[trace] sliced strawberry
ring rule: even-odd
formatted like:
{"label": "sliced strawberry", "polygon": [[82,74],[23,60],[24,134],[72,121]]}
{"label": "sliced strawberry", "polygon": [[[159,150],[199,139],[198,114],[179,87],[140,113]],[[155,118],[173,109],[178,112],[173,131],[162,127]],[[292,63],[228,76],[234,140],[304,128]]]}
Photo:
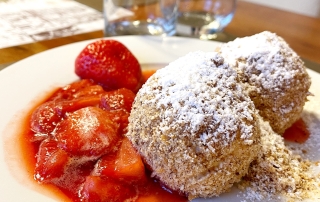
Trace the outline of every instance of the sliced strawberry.
{"label": "sliced strawberry", "polygon": [[[70,100],[75,98],[76,97],[75,95],[84,89],[93,86],[97,86],[97,85],[93,80],[87,79],[84,79],[77,81],[65,86],[64,87],[59,89],[50,97],[49,101],[54,100]],[[92,94],[91,92],[90,94]]]}
{"label": "sliced strawberry", "polygon": [[58,114],[62,116],[64,115],[68,112],[72,112],[79,109],[90,106],[98,106],[99,100],[101,99],[100,95],[89,95],[91,96],[81,97],[76,99],[65,101],[58,102],[55,107],[56,110]]}
{"label": "sliced strawberry", "polygon": [[142,184],[146,182],[146,177],[144,165],[139,154],[136,152],[131,143],[127,138],[124,138],[120,147],[116,155],[107,155],[101,158],[98,162],[94,171],[95,174],[105,177],[110,177],[124,181],[128,183],[134,182],[137,183]]}
{"label": "sliced strawberry", "polygon": [[110,113],[112,116],[112,120],[117,123],[118,123],[120,127],[119,128],[119,132],[122,136],[123,135],[127,132],[127,128],[128,124],[129,123],[128,118],[130,114],[130,113],[123,109],[119,109],[121,110],[116,110],[110,111]]}
{"label": "sliced strawberry", "polygon": [[80,201],[87,202],[115,202],[134,201],[137,197],[137,192],[135,188],[122,183],[113,179],[107,178],[103,178],[96,176],[87,176],[86,180],[80,193]]}
{"label": "sliced strawberry", "polygon": [[127,89],[123,88],[117,90],[106,92],[106,93],[102,95],[101,99],[100,108],[111,112],[114,116],[113,120],[118,123],[120,124],[120,131],[123,135],[127,132],[128,118],[129,117],[133,101],[134,101],[135,95],[133,92]]}
{"label": "sliced strawberry", "polygon": [[72,112],[81,108],[89,106],[95,106],[99,104],[100,100],[100,95],[93,95],[95,96],[90,96],[78,98],[79,99],[60,101],[50,101],[43,104],[38,107],[33,113],[31,119],[31,129],[36,133],[44,134],[48,134],[52,132],[67,112]]}
{"label": "sliced strawberry", "polygon": [[50,182],[52,179],[57,178],[63,175],[64,171],[69,159],[67,152],[57,147],[57,142],[51,139],[47,139],[41,142],[37,156],[37,162],[36,164],[34,177],[37,181],[42,182]]}
{"label": "sliced strawberry", "polygon": [[98,157],[113,150],[113,148],[116,144],[119,138],[118,131],[119,125],[113,121],[112,122],[112,117],[109,112],[108,112],[96,107],[86,107],[67,114],[66,118],[59,123],[56,128],[53,134],[56,139],[58,143],[58,146],[73,155],[84,155],[90,157]]}
{"label": "sliced strawberry", "polygon": [[44,140],[39,138],[40,137],[45,138],[48,137],[43,135],[41,136],[37,136],[37,134],[45,134],[47,135],[53,131],[56,126],[57,123],[61,121],[61,117],[62,118],[60,114],[56,112],[56,103],[55,101],[51,101],[43,104],[36,108],[36,109],[33,113],[30,120],[30,126],[32,131],[35,132],[35,140]]}
{"label": "sliced strawberry", "polygon": [[102,87],[103,86],[97,85],[91,85],[93,86],[89,86],[84,88],[73,94],[73,96],[74,98],[87,97],[98,95],[105,93],[105,92]]}
{"label": "sliced strawberry", "polygon": [[131,90],[136,93],[141,86],[143,81],[143,79],[140,64],[133,54],[121,43],[117,41],[113,40],[98,40],[86,46],[81,52],[76,59],[75,64],[75,71],[78,76],[84,79],[91,79],[100,84],[107,90],[113,90],[121,88],[126,88]]}
{"label": "sliced strawberry", "polygon": [[124,138],[118,152],[117,159],[115,163],[115,169],[116,171],[118,176],[127,179],[131,179],[135,181],[137,180],[140,181],[144,181],[146,178],[145,170],[144,165],[140,156],[134,148],[131,143],[127,138]]}
{"label": "sliced strawberry", "polygon": [[117,178],[117,176],[115,176],[115,163],[117,159],[117,153],[113,153],[115,154],[108,154],[101,157],[97,162],[93,171],[92,175],[97,176],[106,177],[110,177]]}
{"label": "sliced strawberry", "polygon": [[113,110],[124,109],[129,112],[131,111],[132,104],[134,100],[135,96],[135,95],[132,91],[125,88],[123,88],[116,90],[107,92],[102,95],[101,100],[100,106],[102,109],[109,110]]}

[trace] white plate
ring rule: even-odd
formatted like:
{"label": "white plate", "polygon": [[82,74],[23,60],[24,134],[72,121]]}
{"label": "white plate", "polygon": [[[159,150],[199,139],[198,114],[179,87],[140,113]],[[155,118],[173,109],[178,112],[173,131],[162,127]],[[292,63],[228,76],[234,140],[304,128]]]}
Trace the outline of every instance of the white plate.
{"label": "white plate", "polygon": [[[1,134],[0,141],[0,201],[13,202],[30,201],[57,201],[56,197],[40,187],[26,176],[24,169],[19,161],[18,151],[19,147],[18,143],[15,143],[20,129],[21,119],[40,98],[54,88],[65,85],[78,79],[74,72],[74,61],[79,52],[92,40],[89,40],[60,47],[43,52],[18,62],[5,69],[0,72],[0,93],[1,97],[0,104],[0,130]],[[113,37],[125,44],[134,54],[138,59],[141,64],[168,63],[189,52],[198,50],[207,51],[213,51],[220,44],[216,42],[201,41],[196,39],[192,39],[173,37],[162,39],[157,37],[129,36],[122,37]],[[320,88],[316,88],[320,83],[320,75],[312,70],[308,70],[313,82],[311,91],[314,95],[307,104],[304,112],[304,116],[313,123],[320,123]],[[199,199],[195,201],[240,201],[239,191],[235,189],[231,193],[225,194],[218,198],[206,199]],[[320,146],[309,149],[310,156],[315,160],[320,160],[318,149]],[[311,132],[312,137],[320,136],[320,129]],[[320,138],[309,138],[313,141],[318,139],[320,143]]]}

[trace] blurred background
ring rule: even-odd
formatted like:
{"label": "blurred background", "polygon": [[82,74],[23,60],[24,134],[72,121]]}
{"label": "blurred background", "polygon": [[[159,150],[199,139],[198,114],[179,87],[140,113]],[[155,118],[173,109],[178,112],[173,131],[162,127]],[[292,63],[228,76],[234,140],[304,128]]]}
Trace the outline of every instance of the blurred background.
{"label": "blurred background", "polygon": [[243,0],[253,3],[255,3],[271,7],[288,11],[293,12],[307,16],[320,18],[320,0]]}
{"label": "blurred background", "polygon": [[[103,0],[79,0],[75,1],[71,0],[0,0],[0,48],[2,48],[56,38],[68,36],[100,30],[103,30],[103,17],[102,13],[103,7]],[[299,14],[312,17],[320,18],[320,0],[241,0],[237,1],[245,1]]]}
{"label": "blurred background", "polygon": [[[288,11],[293,12],[312,17],[316,17],[320,18],[320,0],[241,0],[243,1],[247,1],[253,3],[261,4],[262,5],[271,7]],[[77,0],[78,2],[86,4],[99,10],[102,10],[102,0]]]}
{"label": "blurred background", "polygon": [[[103,7],[103,0],[0,0],[0,70],[5,67],[19,60],[51,48],[79,41],[96,38],[103,37],[104,22],[102,13]],[[320,42],[319,38],[320,34],[320,0],[238,0],[238,5],[235,12],[235,16],[223,32],[228,36],[219,41],[227,41],[239,37],[248,36],[266,30],[274,32],[283,37],[298,54],[304,58],[308,67],[312,69],[320,69]],[[317,62],[315,65],[309,61]]]}
{"label": "blurred background", "polygon": [[[262,5],[271,7],[288,11],[312,17],[316,17],[320,18],[320,0],[238,0],[241,1],[245,1]],[[102,9],[102,0],[76,0],[79,2],[95,8],[101,11]]]}

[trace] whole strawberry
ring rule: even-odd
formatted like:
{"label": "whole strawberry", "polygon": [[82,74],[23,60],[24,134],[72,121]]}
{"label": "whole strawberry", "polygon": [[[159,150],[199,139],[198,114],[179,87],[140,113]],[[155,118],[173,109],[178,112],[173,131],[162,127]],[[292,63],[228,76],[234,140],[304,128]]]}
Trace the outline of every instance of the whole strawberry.
{"label": "whole strawberry", "polygon": [[77,75],[83,79],[91,79],[100,84],[106,90],[113,90],[121,88],[126,88],[132,90],[133,92],[137,92],[141,86],[143,81],[140,64],[133,54],[121,43],[115,40],[98,40],[86,46],[80,53],[76,59],[75,64],[75,71]]}

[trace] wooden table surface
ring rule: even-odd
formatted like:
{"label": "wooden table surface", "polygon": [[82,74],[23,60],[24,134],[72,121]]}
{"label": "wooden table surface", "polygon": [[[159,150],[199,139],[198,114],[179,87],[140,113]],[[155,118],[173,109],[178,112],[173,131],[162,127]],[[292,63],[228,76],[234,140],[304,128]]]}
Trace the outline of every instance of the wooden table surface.
{"label": "wooden table surface", "polygon": [[[230,38],[248,36],[267,30],[274,32],[283,37],[296,52],[305,60],[308,67],[320,72],[320,19],[301,15],[254,4],[242,1],[238,1],[237,9],[234,17],[231,23],[226,27],[225,31]],[[103,30],[83,34],[60,38],[12,47],[0,49],[0,69],[10,64],[37,53],[59,46],[84,40],[103,37]],[[96,9],[101,10],[101,8],[97,8]]]}

